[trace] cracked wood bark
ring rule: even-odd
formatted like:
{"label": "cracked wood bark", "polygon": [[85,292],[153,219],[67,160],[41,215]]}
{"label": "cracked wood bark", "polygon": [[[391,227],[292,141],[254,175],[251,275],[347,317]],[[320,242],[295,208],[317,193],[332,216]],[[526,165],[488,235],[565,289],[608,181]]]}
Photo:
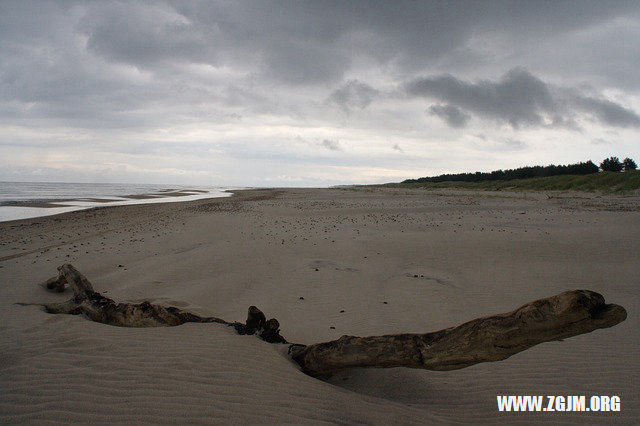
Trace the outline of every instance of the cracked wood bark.
{"label": "cracked wood bark", "polygon": [[[624,307],[606,303],[600,294],[587,290],[573,290],[526,304],[512,312],[479,318],[455,327],[424,334],[403,334],[363,337],[343,336],[338,340],[306,346],[292,343],[288,352],[307,375],[323,376],[354,367],[403,367],[436,370],[451,370],[463,368],[482,362],[500,361],[540,343],[562,339],[613,326],[627,319]],[[75,295],[64,303],[40,304],[48,313],[83,314],[91,320],[111,325],[128,327],[173,326],[188,322],[217,323],[233,326],[239,334],[253,334],[270,343],[288,343],[279,333],[279,322],[275,319],[268,320],[258,308],[250,306],[245,324],[228,322],[214,317],[204,317],[173,307],[166,307],[145,302],[138,304],[118,303],[94,291],[90,282],[69,263],[58,267],[59,275],[42,283],[46,288],[61,292],[68,283]]]}

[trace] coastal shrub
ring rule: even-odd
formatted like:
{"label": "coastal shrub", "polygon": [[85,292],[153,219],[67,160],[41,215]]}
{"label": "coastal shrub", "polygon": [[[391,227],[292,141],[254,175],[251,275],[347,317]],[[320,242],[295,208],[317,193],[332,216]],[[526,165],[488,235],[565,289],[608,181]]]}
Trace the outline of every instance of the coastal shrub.
{"label": "coastal shrub", "polygon": [[623,166],[625,171],[635,170],[637,169],[637,165],[634,160],[628,157],[623,160]]}
{"label": "coastal shrub", "polygon": [[584,175],[597,173],[600,169],[590,159],[589,161],[566,165],[531,166],[505,170],[498,170],[490,172],[461,173],[457,174],[446,174],[430,177],[423,177],[416,179],[407,179],[402,183],[430,183],[453,182],[473,182],[496,181],[503,181],[565,175]]}
{"label": "coastal shrub", "polygon": [[603,160],[600,164],[600,169],[603,171],[618,172],[622,171],[623,167],[623,165],[618,158],[618,157],[613,156]]}

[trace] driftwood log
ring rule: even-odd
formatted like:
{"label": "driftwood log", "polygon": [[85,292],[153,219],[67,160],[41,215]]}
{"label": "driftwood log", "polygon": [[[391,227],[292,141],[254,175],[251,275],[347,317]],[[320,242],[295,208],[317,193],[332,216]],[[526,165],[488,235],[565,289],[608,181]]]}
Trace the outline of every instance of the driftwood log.
{"label": "driftwood log", "polygon": [[424,334],[403,334],[365,337],[343,336],[338,340],[292,349],[292,356],[308,375],[319,376],[354,367],[405,367],[432,370],[452,370],[464,368],[482,362],[500,361],[540,343],[559,340],[615,325],[626,319],[626,311],[621,306],[605,303],[603,295],[587,290],[574,290],[528,303],[511,312],[476,319],[455,327]]}
{"label": "driftwood log", "polygon": [[[606,304],[603,295],[587,290],[573,290],[525,304],[512,312],[479,318],[455,327],[424,334],[401,334],[365,337],[343,336],[338,340],[310,345],[290,344],[289,353],[306,374],[317,377],[329,375],[342,370],[357,367],[404,367],[434,370],[451,370],[463,368],[482,362],[500,361],[540,343],[558,340],[613,326],[627,319],[625,309],[618,305]],[[216,323],[234,327],[239,334],[253,334],[270,343],[288,343],[281,335],[277,319],[269,319],[255,306],[250,306],[246,323],[228,322],[215,317],[204,317],[173,307],[166,307],[145,302],[138,304],[118,303],[94,291],[90,282],[69,263],[58,267],[59,274],[43,283],[47,289],[62,292],[67,284],[73,289],[74,296],[66,302],[50,304],[36,304],[44,307],[47,312],[58,314],[82,314],[91,320],[106,324],[127,327],[173,326],[189,322]]]}
{"label": "driftwood log", "polygon": [[46,312],[54,314],[82,314],[93,321],[110,325],[125,327],[142,327],[175,326],[190,322],[203,323],[216,323],[233,326],[239,334],[256,334],[265,341],[272,343],[288,343],[279,333],[279,322],[275,319],[267,320],[263,313],[254,306],[250,306],[245,324],[234,322],[228,322],[216,317],[202,317],[176,307],[166,307],[148,302],[143,302],[138,304],[128,303],[118,303],[94,290],[92,285],[86,277],[69,264],[64,264],[58,268],[59,275],[46,281],[42,285],[48,289],[59,292],[63,292],[67,283],[73,292],[73,297],[66,302],[45,304],[21,303],[23,305],[34,305],[43,306]]}

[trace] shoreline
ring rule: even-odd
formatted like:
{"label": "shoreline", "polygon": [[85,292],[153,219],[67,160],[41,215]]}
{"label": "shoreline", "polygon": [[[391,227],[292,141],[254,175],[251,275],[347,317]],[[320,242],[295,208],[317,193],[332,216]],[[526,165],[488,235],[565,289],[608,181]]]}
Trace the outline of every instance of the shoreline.
{"label": "shoreline", "polygon": [[[4,367],[0,371],[0,423],[76,421],[88,422],[290,422],[387,423],[464,422],[503,423],[504,415],[497,412],[495,395],[620,395],[622,411],[613,413],[521,413],[508,419],[522,423],[553,421],[595,424],[612,421],[631,423],[640,415],[640,402],[633,377],[640,375],[637,354],[640,298],[635,288],[640,271],[636,259],[640,248],[639,198],[566,194],[524,193],[368,188],[328,189],[275,188],[233,191],[233,196],[192,201],[95,208],[60,215],[0,223],[0,314],[0,347]],[[433,331],[457,325],[474,318],[509,311],[527,302],[567,290],[582,288],[598,291],[611,303],[621,303],[631,315],[620,325],[563,341],[539,345],[506,360],[445,373],[400,368],[348,370],[323,381],[304,376],[287,357],[286,350],[211,324],[190,324],[166,328],[125,329],[94,323],[76,315],[49,315],[33,306],[17,306],[15,302],[61,302],[70,296],[46,292],[37,284],[56,274],[56,266],[69,262],[89,278],[96,290],[117,301],[138,303],[144,300],[243,323],[248,305],[255,305],[279,322],[285,339],[306,344],[336,339],[345,334],[360,336]]]}
{"label": "shoreline", "polygon": [[221,198],[230,196],[229,189],[220,188],[213,190],[187,189],[179,190],[175,189],[161,190],[154,192],[124,195],[54,198],[17,199],[0,202],[0,223],[24,219],[34,219],[40,217],[50,216],[94,208],[109,206],[118,206],[192,201],[200,199]]}

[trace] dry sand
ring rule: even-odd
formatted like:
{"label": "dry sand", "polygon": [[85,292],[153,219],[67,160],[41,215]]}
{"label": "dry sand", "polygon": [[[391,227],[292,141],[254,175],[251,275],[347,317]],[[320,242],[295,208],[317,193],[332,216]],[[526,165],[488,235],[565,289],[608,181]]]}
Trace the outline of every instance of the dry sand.
{"label": "dry sand", "polygon": [[[556,421],[566,423],[637,423],[640,418],[639,371],[640,199],[580,194],[505,193],[408,190],[289,189],[242,192],[230,198],[189,202],[100,208],[28,220],[0,223],[0,423],[275,423],[398,424]],[[623,304],[629,318],[618,326],[558,342],[542,344],[502,362],[477,365],[463,370],[440,372],[405,369],[363,369],[346,371],[324,382],[304,375],[286,356],[286,347],[265,343],[252,336],[237,336],[230,328],[212,324],[189,324],[172,328],[120,328],[94,323],[78,316],[48,314],[33,306],[20,306],[13,303],[64,301],[70,293],[50,294],[36,284],[54,275],[59,264],[72,262],[102,293],[118,301],[149,301],[177,306],[228,320],[244,321],[247,307],[254,304],[281,323],[282,334],[290,341],[308,344],[353,335],[434,331],[485,315],[509,311],[529,301],[571,289],[589,289],[602,293],[609,302]],[[619,395],[622,411],[614,413],[498,413],[495,395]]]}

